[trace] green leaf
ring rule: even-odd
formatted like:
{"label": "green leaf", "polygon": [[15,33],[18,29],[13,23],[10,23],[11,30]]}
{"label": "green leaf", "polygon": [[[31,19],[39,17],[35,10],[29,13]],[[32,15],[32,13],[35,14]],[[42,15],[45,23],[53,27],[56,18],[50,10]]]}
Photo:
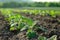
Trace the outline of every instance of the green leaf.
{"label": "green leaf", "polygon": [[27,29],[28,29],[28,27],[30,26],[26,25],[19,31],[23,31]]}
{"label": "green leaf", "polygon": [[57,40],[57,35],[53,35],[52,37],[47,40]]}
{"label": "green leaf", "polygon": [[33,28],[37,23],[39,21],[34,21],[30,27],[28,28]]}
{"label": "green leaf", "polygon": [[10,25],[12,26],[11,27],[17,24],[18,23],[14,23]]}
{"label": "green leaf", "polygon": [[43,36],[39,36],[38,39],[39,40],[47,40],[47,38]]}
{"label": "green leaf", "polygon": [[10,31],[16,30],[16,28],[14,27],[10,27]]}
{"label": "green leaf", "polygon": [[48,31],[45,27],[41,26],[38,28],[45,32],[49,32]]}
{"label": "green leaf", "polygon": [[37,36],[36,32],[32,31],[33,30],[28,30],[27,32],[27,36],[29,39],[34,38]]}

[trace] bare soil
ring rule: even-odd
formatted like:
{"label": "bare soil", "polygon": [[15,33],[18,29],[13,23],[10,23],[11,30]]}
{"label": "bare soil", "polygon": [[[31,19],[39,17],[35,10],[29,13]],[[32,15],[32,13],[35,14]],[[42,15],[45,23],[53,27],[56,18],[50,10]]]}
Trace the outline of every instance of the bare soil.
{"label": "bare soil", "polygon": [[[49,38],[54,35],[55,35],[59,36],[57,37],[58,39],[56,40],[60,40],[60,16],[57,16],[56,18],[46,15],[47,16],[42,16],[38,14],[39,15],[27,14],[22,13],[21,15],[25,16],[29,18],[30,18],[35,21],[35,20],[39,20],[39,23],[38,21],[37,25],[41,25],[48,29],[48,32],[46,33],[42,32],[44,31],[38,30],[37,31],[38,35],[41,35],[46,37]],[[2,14],[0,14],[0,40],[37,40],[37,38],[29,39],[26,37],[26,31],[21,32],[19,31],[12,31],[14,32],[9,31],[10,26],[9,26],[8,22],[7,22]]]}

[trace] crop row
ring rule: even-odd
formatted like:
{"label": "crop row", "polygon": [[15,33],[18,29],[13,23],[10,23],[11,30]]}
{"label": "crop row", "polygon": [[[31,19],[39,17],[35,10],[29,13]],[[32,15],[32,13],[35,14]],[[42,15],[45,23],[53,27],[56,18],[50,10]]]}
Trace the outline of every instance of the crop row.
{"label": "crop row", "polygon": [[[37,36],[38,36],[36,32],[36,30],[35,32],[33,28],[36,27],[38,29],[40,29],[44,31],[47,32],[48,30],[41,26],[40,27],[34,26],[36,25],[38,21],[34,21],[31,19],[21,15],[22,14],[18,14],[21,13],[23,13],[21,12],[26,13],[32,14],[33,13],[35,15],[39,14],[38,13],[41,15],[46,15],[45,11],[42,11],[43,13],[40,14],[41,10],[40,12],[40,10],[1,10],[2,15],[4,15],[6,20],[9,21],[10,29],[10,31],[18,30],[22,31],[26,30],[27,31],[26,36],[29,38],[33,38]],[[52,36],[53,37],[46,39],[48,38],[40,36],[39,35],[38,40],[56,40],[57,38],[57,36],[56,35]],[[51,16],[56,16],[55,11],[53,10],[49,11],[52,13],[49,13]],[[16,12],[17,12],[17,13],[13,13]],[[48,9],[47,12],[48,13]],[[45,30],[46,30],[47,31],[45,31]]]}
{"label": "crop row", "polygon": [[24,9],[26,10],[14,10],[14,12],[23,13],[27,13],[37,15],[37,14],[45,16],[43,15],[51,15],[52,17],[56,17],[57,14],[59,17],[60,13],[60,10],[30,10]]}

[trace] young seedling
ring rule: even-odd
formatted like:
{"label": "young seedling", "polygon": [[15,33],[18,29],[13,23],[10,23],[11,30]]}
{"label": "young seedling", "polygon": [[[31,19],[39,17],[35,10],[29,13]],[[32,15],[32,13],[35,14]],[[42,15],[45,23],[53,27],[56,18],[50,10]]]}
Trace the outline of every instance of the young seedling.
{"label": "young seedling", "polygon": [[43,36],[39,36],[38,39],[39,40],[47,40],[47,38]]}
{"label": "young seedling", "polygon": [[26,34],[27,34],[27,36],[29,39],[34,38],[37,36],[36,32],[32,31],[34,30],[29,29]]}

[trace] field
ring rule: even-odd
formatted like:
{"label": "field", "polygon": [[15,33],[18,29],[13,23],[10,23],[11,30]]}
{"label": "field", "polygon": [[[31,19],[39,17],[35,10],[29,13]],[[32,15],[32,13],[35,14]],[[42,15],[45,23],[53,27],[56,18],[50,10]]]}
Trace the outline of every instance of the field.
{"label": "field", "polygon": [[48,8],[50,9],[46,8],[18,8],[20,9],[16,8],[0,8],[0,40],[60,40],[60,8],[58,7],[59,8],[55,7],[57,8]]}

